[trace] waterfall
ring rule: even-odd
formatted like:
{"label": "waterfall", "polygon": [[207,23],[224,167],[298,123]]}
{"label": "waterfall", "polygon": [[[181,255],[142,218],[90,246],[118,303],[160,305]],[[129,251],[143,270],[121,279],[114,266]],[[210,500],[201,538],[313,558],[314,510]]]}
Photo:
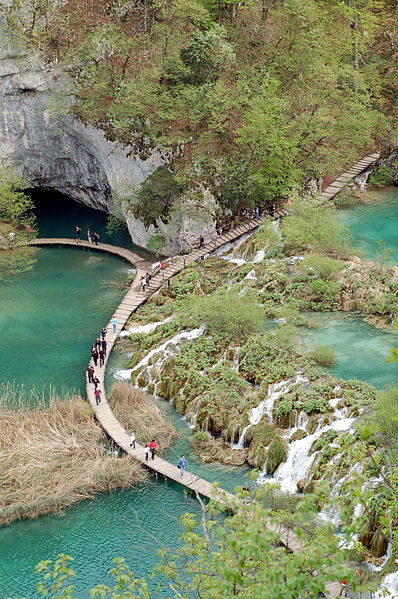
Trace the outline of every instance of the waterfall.
{"label": "waterfall", "polygon": [[256,281],[257,279],[256,273],[254,269],[251,269],[248,274],[245,276],[243,280],[251,280]]}
{"label": "waterfall", "polygon": [[253,426],[259,423],[263,415],[266,413],[268,417],[268,421],[272,424],[272,412],[275,401],[290,390],[295,384],[302,383],[308,383],[308,379],[298,374],[294,380],[285,380],[269,385],[266,399],[260,402],[258,406],[251,409],[249,413],[249,423],[243,430],[237,444],[233,444],[233,449],[243,449],[245,446],[245,442],[247,431]]}
{"label": "waterfall", "polygon": [[374,599],[398,599],[398,570],[385,576],[382,581],[380,589],[374,594]]}
{"label": "waterfall", "polygon": [[159,371],[165,360],[169,357],[177,353],[179,344],[183,341],[189,341],[199,337],[205,331],[205,326],[201,325],[199,328],[188,331],[183,331],[177,334],[159,346],[151,350],[134,368],[125,370],[120,370],[115,373],[114,377],[118,379],[130,379],[133,372],[138,371],[147,366],[152,356],[158,353],[162,354],[161,358],[157,360],[155,364],[151,365],[151,369],[155,368]]}
{"label": "waterfall", "polygon": [[382,571],[387,562],[391,557],[393,553],[393,550],[391,541],[389,541],[386,554],[385,555],[382,562],[379,566],[375,566],[374,564],[369,563],[368,565],[368,569],[374,572],[378,572]]}
{"label": "waterfall", "polygon": [[361,192],[362,192],[366,191],[366,187],[369,176],[371,172],[371,169],[369,169],[359,175],[355,178],[355,183],[360,186],[359,187]]}
{"label": "waterfall", "polygon": [[[266,472],[263,472],[258,479],[259,484],[266,482],[279,482],[282,490],[292,493],[297,492],[297,482],[301,479],[307,477],[311,466],[315,458],[317,451],[310,455],[310,451],[313,444],[321,435],[329,430],[334,430],[340,432],[350,430],[355,418],[346,418],[347,407],[340,410],[335,408],[334,415],[335,419],[331,424],[322,427],[312,434],[290,443],[289,447],[287,460],[279,466],[271,479],[265,479]],[[341,398],[330,399],[331,407],[334,407]]]}
{"label": "waterfall", "polygon": [[258,263],[263,261],[265,256],[265,250],[258,250],[254,255],[252,260],[250,261],[253,263]]}
{"label": "waterfall", "polygon": [[153,332],[157,327],[166,323],[173,319],[169,317],[165,319],[166,320],[151,323],[144,325],[138,325],[134,326],[127,330],[120,331],[119,337],[125,337],[130,335],[139,333],[146,334]]}

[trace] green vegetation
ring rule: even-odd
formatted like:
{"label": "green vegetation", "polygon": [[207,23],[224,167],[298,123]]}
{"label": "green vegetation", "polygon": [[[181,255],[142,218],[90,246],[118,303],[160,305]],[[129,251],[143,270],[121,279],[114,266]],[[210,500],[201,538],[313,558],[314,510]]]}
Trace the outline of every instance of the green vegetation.
{"label": "green vegetation", "polygon": [[336,357],[335,352],[330,346],[326,345],[317,345],[308,354],[311,359],[319,365],[329,367],[335,365],[336,361]]}
{"label": "green vegetation", "polygon": [[105,5],[93,0],[82,11],[79,2],[70,1],[56,5],[45,2],[14,0],[7,12],[10,25],[49,60],[57,59],[74,77],[78,95],[73,111],[85,121],[103,128],[108,138],[125,142],[141,158],[147,158],[154,147],[167,152],[170,159],[169,168],[159,168],[140,189],[128,194],[133,212],[148,224],[160,217],[167,220],[171,210],[191,210],[192,206],[180,202],[180,194],[194,198],[197,209],[205,210],[201,191],[204,183],[216,195],[220,208],[217,218],[221,222],[231,219],[228,210],[237,215],[285,196],[309,179],[336,172],[388,137],[396,93],[393,46],[386,41],[394,32],[394,4],[389,0],[367,0],[353,4],[336,0],[289,0],[274,2],[259,0],[243,3],[227,0],[218,3],[207,0],[146,0],[130,3],[108,0]]}
{"label": "green vegetation", "polygon": [[[192,514],[185,514],[182,518],[184,531],[181,537],[181,547],[171,550],[161,549],[161,564],[155,569],[155,573],[164,577],[168,587],[167,596],[171,599],[187,599],[199,596],[203,599],[244,599],[248,597],[260,597],[264,599],[284,599],[291,596],[314,599],[326,592],[326,582],[345,579],[350,583],[354,581],[352,570],[346,563],[347,552],[341,549],[339,539],[335,537],[331,526],[321,522],[315,529],[313,525],[320,496],[310,495],[300,502],[286,502],[274,489],[255,492],[240,491],[240,505],[235,514],[220,518],[223,506],[203,508],[201,522]],[[90,590],[90,598],[95,599],[110,597],[122,597],[126,599],[149,599],[157,595],[157,591],[152,591],[147,581],[136,578],[123,559],[115,559],[111,573],[113,582],[106,584],[98,584]],[[71,558],[60,554],[55,561],[42,561],[35,569],[40,577],[38,588],[41,594],[51,599],[58,597],[73,599],[77,596],[72,582],[75,574],[71,566]],[[293,528],[299,536],[301,548],[295,552],[290,552],[281,542],[281,533],[277,532],[280,524]],[[353,529],[344,525],[342,533],[346,539]],[[263,501],[271,507],[265,508],[261,505]]]}
{"label": "green vegetation", "polygon": [[378,186],[382,186],[386,185],[392,173],[392,169],[387,166],[381,166],[374,172],[373,172],[369,178],[369,182],[373,185]]}
{"label": "green vegetation", "polygon": [[[10,167],[0,166],[0,280],[9,280],[16,275],[31,269],[35,262],[36,249],[27,247],[18,247],[18,243],[30,238],[34,232],[34,217],[31,213],[33,204],[29,197],[23,191],[27,185]],[[9,233],[15,233],[15,241],[9,243],[8,238]]]}

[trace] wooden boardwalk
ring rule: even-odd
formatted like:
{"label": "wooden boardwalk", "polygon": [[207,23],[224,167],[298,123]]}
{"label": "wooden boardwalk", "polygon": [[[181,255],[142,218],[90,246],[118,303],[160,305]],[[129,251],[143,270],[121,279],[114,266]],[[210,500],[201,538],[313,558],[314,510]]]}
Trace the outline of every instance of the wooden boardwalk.
{"label": "wooden boardwalk", "polygon": [[[264,219],[252,219],[226,233],[219,236],[212,242],[186,256],[175,260],[165,268],[163,272],[158,274],[152,278],[149,289],[143,293],[140,288],[140,280],[146,271],[150,271],[151,265],[142,258],[130,250],[109,244],[99,243],[95,245],[83,240],[77,243],[75,239],[63,238],[41,238],[29,240],[29,245],[64,245],[78,248],[103,251],[119,256],[124,259],[138,270],[131,286],[114,312],[118,321],[115,332],[110,320],[107,325],[107,353],[103,367],[95,366],[95,373],[100,382],[99,387],[101,391],[101,402],[97,407],[94,395],[94,386],[86,381],[86,387],[87,397],[99,421],[104,429],[117,445],[140,462],[157,473],[177,482],[196,493],[208,498],[213,497],[212,484],[205,480],[187,471],[181,479],[180,471],[176,466],[157,456],[153,460],[145,461],[144,447],[137,443],[135,451],[129,446],[130,435],[115,416],[106,398],[105,385],[105,377],[107,362],[118,335],[133,312],[153,294],[157,292],[164,283],[183,270],[187,266],[204,257],[229,242],[234,241],[258,228]],[[234,496],[219,489],[217,497],[232,500]],[[92,359],[90,363],[94,366]]]}
{"label": "wooden boardwalk", "polygon": [[335,180],[322,192],[317,197],[315,202],[320,203],[331,200],[341,191],[354,179],[374,164],[380,158],[380,153],[374,153],[362,159],[356,163],[347,171],[343,173]]}

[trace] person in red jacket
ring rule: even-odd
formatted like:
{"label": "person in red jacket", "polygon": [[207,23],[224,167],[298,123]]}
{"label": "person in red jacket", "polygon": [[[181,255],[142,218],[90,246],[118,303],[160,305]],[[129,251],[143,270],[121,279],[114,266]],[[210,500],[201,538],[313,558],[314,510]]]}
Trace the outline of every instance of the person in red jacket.
{"label": "person in red jacket", "polygon": [[155,454],[158,448],[158,446],[155,440],[152,440],[148,445],[150,449],[151,454],[153,461],[155,458]]}

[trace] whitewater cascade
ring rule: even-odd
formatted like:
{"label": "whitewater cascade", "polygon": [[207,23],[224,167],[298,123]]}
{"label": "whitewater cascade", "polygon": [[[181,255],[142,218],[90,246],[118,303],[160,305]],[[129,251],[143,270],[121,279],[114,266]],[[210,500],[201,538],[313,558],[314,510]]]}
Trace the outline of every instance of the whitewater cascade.
{"label": "whitewater cascade", "polygon": [[359,175],[355,178],[355,183],[358,185],[361,192],[365,192],[366,190],[367,183],[369,176],[371,172],[371,168],[367,170],[363,173]]}
{"label": "whitewater cascade", "polygon": [[261,401],[259,405],[251,409],[249,413],[249,423],[243,430],[238,442],[232,446],[235,449],[244,449],[247,432],[251,427],[259,423],[263,415],[266,413],[268,417],[268,421],[272,423],[272,412],[275,401],[290,390],[294,385],[302,383],[308,383],[308,379],[300,375],[297,375],[294,380],[285,380],[269,385],[266,400]]}
{"label": "whitewater cascade", "polygon": [[326,425],[320,428],[312,434],[300,439],[294,441],[289,444],[287,460],[278,467],[272,478],[266,477],[266,470],[258,478],[259,485],[265,482],[278,482],[282,490],[291,493],[297,492],[297,482],[301,479],[307,477],[311,466],[316,456],[317,452],[309,453],[314,442],[321,437],[321,435],[329,430],[333,430],[341,432],[350,430],[355,418],[347,418],[347,408],[337,409],[335,406],[341,398],[335,398],[329,401],[331,407],[335,408],[333,414],[334,420],[330,425]]}
{"label": "whitewater cascade", "polygon": [[172,316],[165,319],[166,320],[151,323],[144,325],[138,325],[134,326],[127,330],[120,331],[119,337],[125,337],[130,335],[139,333],[146,334],[153,332],[157,327],[162,325],[172,320]]}
{"label": "whitewater cascade", "polygon": [[[152,350],[133,368],[125,370],[120,370],[114,373],[114,377],[118,379],[130,380],[132,373],[137,372],[145,368],[145,373],[148,374],[149,382],[153,382],[152,369],[159,373],[165,360],[171,356],[176,355],[182,342],[186,342],[197,338],[202,335],[205,329],[205,325],[201,325],[199,328],[188,331],[182,331]],[[150,365],[151,358],[156,354],[160,354],[160,358]]]}
{"label": "whitewater cascade", "polygon": [[382,581],[380,589],[373,595],[375,599],[398,599],[398,570],[385,576]]}

